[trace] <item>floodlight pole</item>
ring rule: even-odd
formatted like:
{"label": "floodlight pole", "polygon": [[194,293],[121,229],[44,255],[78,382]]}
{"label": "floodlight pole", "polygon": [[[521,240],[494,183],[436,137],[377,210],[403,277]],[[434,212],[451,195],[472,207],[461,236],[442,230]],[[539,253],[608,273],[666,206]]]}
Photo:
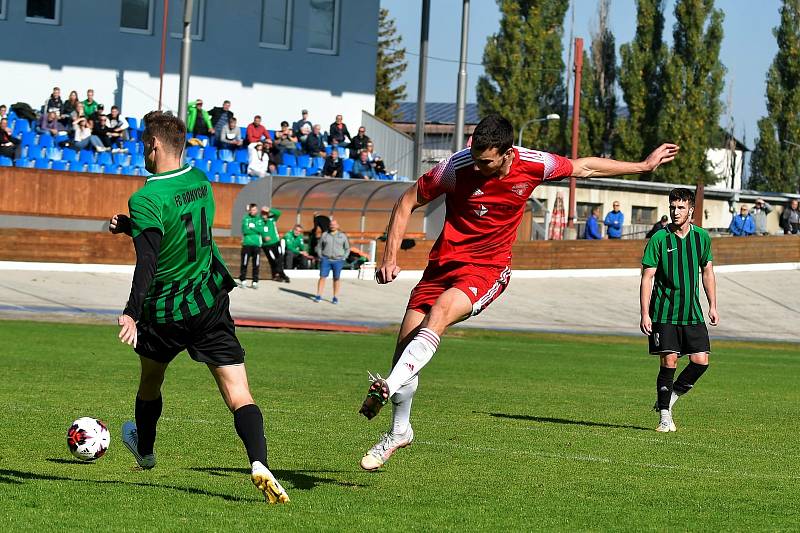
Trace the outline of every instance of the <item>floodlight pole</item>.
{"label": "floodlight pole", "polygon": [[158,110],[162,111],[163,82],[165,66],[166,44],[166,39],[168,28],[167,29],[168,20],[169,0],[164,0],[164,8],[162,24],[161,56],[160,67],[159,93],[158,104]]}
{"label": "floodlight pole", "polygon": [[421,165],[422,149],[424,141],[425,109],[425,90],[427,66],[429,25],[430,11],[430,0],[422,0],[422,12],[420,42],[418,85],[417,100],[416,125],[414,143],[414,180],[421,175]]}
{"label": "floodlight pole", "polygon": [[469,10],[470,0],[463,0],[462,15],[460,53],[459,68],[457,86],[457,99],[453,151],[456,152],[460,150],[464,147],[464,129],[465,115],[466,83],[467,75],[466,68],[469,21]]}
{"label": "floodlight pole", "polygon": [[[573,102],[571,155],[572,159],[577,159],[578,155],[579,130],[580,116],[580,107],[583,49],[583,38],[575,38],[575,70],[574,93]],[[568,219],[567,227],[574,228],[575,215],[576,211],[576,177],[570,177],[569,186],[569,196]]]}
{"label": "floodlight pole", "polygon": [[188,102],[188,96],[191,56],[191,25],[194,0],[184,0],[183,30],[181,54],[179,99],[178,106],[178,117],[186,121]]}

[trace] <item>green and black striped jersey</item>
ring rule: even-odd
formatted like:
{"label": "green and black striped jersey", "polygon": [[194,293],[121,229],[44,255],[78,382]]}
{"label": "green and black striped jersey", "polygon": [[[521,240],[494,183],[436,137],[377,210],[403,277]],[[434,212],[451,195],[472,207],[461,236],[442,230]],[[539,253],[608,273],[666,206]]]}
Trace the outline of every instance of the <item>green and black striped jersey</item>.
{"label": "green and black striped jersey", "polygon": [[212,238],[215,207],[211,185],[203,172],[187,165],[174,171],[149,176],[144,186],[132,195],[129,201],[132,237],[136,237],[149,228],[159,231],[162,235],[156,270],[144,301],[141,319],[163,323],[174,322],[196,315],[212,306],[217,295],[223,290],[230,290],[234,283]]}
{"label": "green and black striped jersey", "polygon": [[684,238],[678,237],[669,226],[655,233],[646,245],[642,260],[643,268],[656,268],[650,303],[649,315],[653,322],[681,325],[699,324],[704,322],[703,314],[699,299],[699,270],[712,261],[711,238],[704,229],[691,225],[689,231]]}

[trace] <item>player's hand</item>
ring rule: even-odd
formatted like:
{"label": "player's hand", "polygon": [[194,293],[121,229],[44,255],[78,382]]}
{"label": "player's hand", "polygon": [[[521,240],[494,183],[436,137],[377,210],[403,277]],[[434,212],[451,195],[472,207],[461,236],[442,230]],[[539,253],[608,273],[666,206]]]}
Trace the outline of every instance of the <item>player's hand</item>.
{"label": "player's hand", "polygon": [[719,323],[719,316],[717,312],[716,308],[710,308],[708,314],[710,321],[710,325],[713,326],[717,326]]}
{"label": "player's hand", "polygon": [[109,221],[109,229],[110,233],[114,234],[125,233],[130,234],[131,223],[129,217],[123,214],[115,214]]}
{"label": "player's hand", "polygon": [[393,262],[383,262],[378,270],[377,268],[375,276],[377,283],[382,284],[390,283],[398,276],[401,270],[397,264]]}
{"label": "player's hand", "polygon": [[119,316],[118,321],[119,326],[122,328],[118,336],[119,339],[124,343],[136,348],[138,339],[138,333],[136,324],[133,318],[124,314]]}
{"label": "player's hand", "polygon": [[652,334],[652,321],[649,316],[645,315],[646,316],[642,316],[640,323],[640,329],[644,334],[648,336]]}
{"label": "player's hand", "polygon": [[675,158],[679,150],[679,146],[671,143],[664,143],[653,151],[645,160],[644,163],[649,172],[655,171],[661,164],[670,162]]}

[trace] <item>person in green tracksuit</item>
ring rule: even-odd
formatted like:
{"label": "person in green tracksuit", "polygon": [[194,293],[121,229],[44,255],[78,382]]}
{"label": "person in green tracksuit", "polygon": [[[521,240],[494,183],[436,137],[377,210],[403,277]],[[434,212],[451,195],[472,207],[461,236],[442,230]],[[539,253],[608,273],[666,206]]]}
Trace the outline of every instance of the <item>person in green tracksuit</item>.
{"label": "person in green tracksuit", "polygon": [[273,281],[290,283],[290,279],[285,273],[283,267],[283,255],[281,249],[281,241],[276,224],[281,215],[281,211],[276,208],[271,208],[265,205],[261,210],[261,217],[263,222],[262,229],[262,237],[261,246],[269,262],[271,268]]}
{"label": "person in green tracksuit", "polygon": [[187,110],[186,126],[188,132],[197,135],[214,136],[214,130],[209,113],[203,107],[202,99],[198,99],[194,102],[189,102]]}
{"label": "person in green tracksuit", "polygon": [[248,213],[242,218],[242,237],[241,260],[241,266],[239,279],[237,283],[240,287],[244,287],[246,278],[248,262],[252,260],[252,282],[251,287],[257,290],[259,279],[260,257],[260,250],[262,239],[264,221],[258,214],[258,208],[257,204],[248,204]]}
{"label": "person in green tracksuit", "polygon": [[308,252],[308,247],[304,241],[303,228],[301,224],[296,224],[293,229],[285,234],[283,238],[285,244],[284,259],[284,266],[287,269],[300,268],[310,268],[310,264],[312,259]]}

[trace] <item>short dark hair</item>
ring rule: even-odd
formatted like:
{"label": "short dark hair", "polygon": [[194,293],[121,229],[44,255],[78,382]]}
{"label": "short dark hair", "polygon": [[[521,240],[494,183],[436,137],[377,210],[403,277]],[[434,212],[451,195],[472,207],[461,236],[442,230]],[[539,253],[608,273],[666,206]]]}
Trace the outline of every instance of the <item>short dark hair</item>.
{"label": "short dark hair", "polygon": [[148,135],[159,139],[173,154],[180,155],[186,142],[186,127],[184,122],[170,112],[155,111],[151,111],[144,116],[143,120],[145,127],[144,135]]}
{"label": "short dark hair", "polygon": [[257,208],[258,206],[258,204],[254,203],[250,203],[249,205],[248,203],[247,209],[248,211],[254,208]]}
{"label": "short dark hair", "polygon": [[478,150],[484,150],[492,148],[496,148],[501,154],[506,152],[513,145],[513,128],[509,120],[498,114],[490,114],[482,119],[475,128],[472,138],[472,147]]}
{"label": "short dark hair", "polygon": [[669,196],[669,202],[671,203],[678,200],[683,201],[688,201],[691,207],[695,207],[695,193],[691,190],[687,188],[675,188],[670,191]]}

